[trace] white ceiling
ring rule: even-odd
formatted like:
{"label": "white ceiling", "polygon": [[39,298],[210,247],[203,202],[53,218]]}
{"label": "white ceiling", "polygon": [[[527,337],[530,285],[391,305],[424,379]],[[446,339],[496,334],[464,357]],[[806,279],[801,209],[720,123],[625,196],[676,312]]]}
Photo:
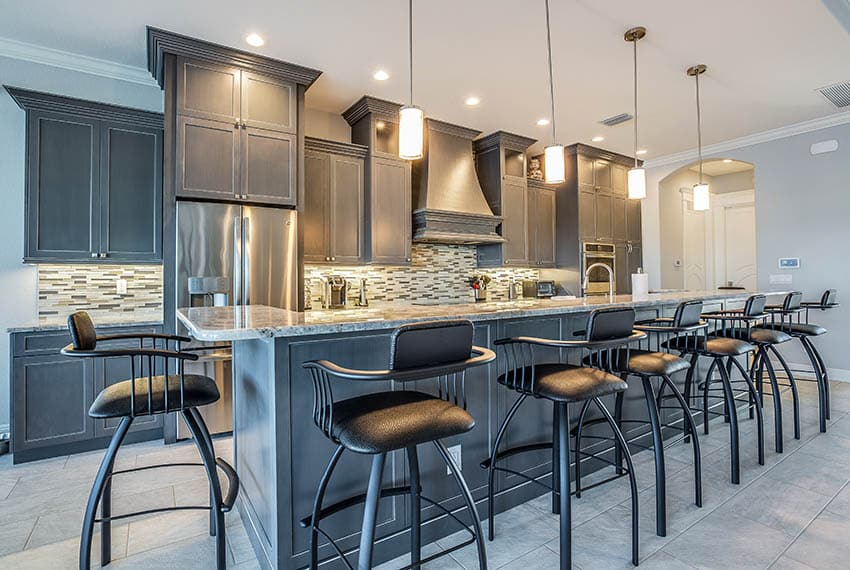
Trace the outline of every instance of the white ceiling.
{"label": "white ceiling", "polygon": [[[641,84],[641,147],[648,149],[647,160],[695,147],[694,83],[683,71],[692,64],[705,63],[710,68],[702,81],[704,145],[836,113],[814,89],[850,79],[850,37],[823,4],[814,0],[605,0],[552,0],[552,28],[559,143],[588,142],[595,134],[607,137],[598,145],[628,154],[632,148],[632,123],[608,129],[596,121],[632,109],[631,45],[622,40],[623,31],[635,25],[647,26],[648,36],[639,45]],[[256,30],[268,39],[260,53],[323,70],[323,75],[308,93],[307,106],[339,113],[364,93],[404,103],[407,98],[407,3],[402,0],[260,0],[238,3],[221,0],[147,0],[140,2],[105,0],[32,0],[4,3],[0,36],[144,68],[146,24],[245,49],[244,36]],[[549,115],[543,0],[418,0],[414,1],[415,101],[427,115],[486,131],[503,129],[550,142],[550,130],[535,125],[536,119]],[[370,77],[377,67],[391,72],[391,80],[379,84]],[[464,99],[473,93],[482,99],[477,109],[464,107]]]}
{"label": "white ceiling", "polygon": [[[708,160],[703,162],[703,173],[709,176],[720,176],[753,170],[754,168],[752,164],[746,162],[733,160],[726,162],[722,159],[716,160]],[[690,167],[690,171],[699,172],[699,165],[696,164]]]}

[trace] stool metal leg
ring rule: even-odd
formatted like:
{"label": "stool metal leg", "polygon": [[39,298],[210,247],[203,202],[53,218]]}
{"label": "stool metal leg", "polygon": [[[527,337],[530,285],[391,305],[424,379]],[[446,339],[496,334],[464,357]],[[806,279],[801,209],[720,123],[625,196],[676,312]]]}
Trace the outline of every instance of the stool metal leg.
{"label": "stool metal leg", "polygon": [[559,434],[557,428],[559,424],[559,406],[553,402],[552,456],[551,493],[551,512],[556,515],[560,514],[560,503],[559,494],[557,490],[557,482],[560,476],[559,441]]}
{"label": "stool metal leg", "polygon": [[[216,530],[216,517],[215,510],[213,507],[215,500],[211,481],[209,494],[210,498],[210,536],[215,536]],[[211,452],[215,458],[215,448],[208,430],[204,429],[201,429],[204,443],[211,451]],[[188,410],[193,416],[200,427],[205,429],[205,424],[196,409],[192,408]]]}
{"label": "stool metal leg", "polygon": [[421,559],[421,494],[420,475],[417,446],[411,446],[407,448],[407,453],[409,469],[409,478],[411,491],[410,496],[411,526],[411,565],[415,568],[419,568],[418,564]]}
{"label": "stool metal leg", "polygon": [[771,386],[774,411],[775,449],[776,453],[783,453],[784,447],[783,423],[781,397],[780,390],[774,369],[766,349],[762,346],[759,351],[762,352],[762,359],[766,368]]}
{"label": "stool metal leg", "polygon": [[692,433],[692,442],[694,461],[695,500],[695,504],[699,507],[702,507],[702,490],[701,467],[701,455],[695,422],[687,402],[678,390],[672,380],[669,376],[662,376],[662,381],[670,386],[672,392],[684,412],[683,423],[687,427],[685,433]]}
{"label": "stool metal leg", "polygon": [[311,536],[310,540],[311,562],[310,566],[311,570],[318,570],[318,530],[322,505],[325,493],[332,474],[342,454],[345,449],[342,445],[338,445],[331,458],[320,480],[314,500],[313,509],[311,519]]}
{"label": "stool metal leg", "polygon": [[480,518],[472,495],[462,475],[459,467],[455,462],[443,443],[436,439],[433,443],[451,472],[464,498],[471,521],[472,527],[475,537],[479,562],[479,570],[487,570],[487,563],[485,543],[481,527]]}
{"label": "stool metal leg", "polygon": [[719,369],[725,397],[725,406],[730,418],[730,436],[731,458],[731,480],[733,484],[740,484],[740,457],[738,421],[733,389],[725,367],[722,362],[716,367]]}
{"label": "stool metal leg", "polygon": [[[689,410],[693,399],[692,393],[693,379],[698,364],[699,354],[695,352],[691,354],[690,362],[690,366],[687,372],[684,387],[683,396]],[[685,431],[684,443],[690,443],[690,437],[689,432]],[[686,353],[682,353],[680,356],[684,357]],[[703,418],[705,422],[707,420]]]}
{"label": "stool metal leg", "polygon": [[[713,358],[708,370],[704,384],[703,391],[703,433],[708,436],[709,432],[709,415],[708,411],[709,403],[709,389],[711,384],[714,371],[718,366],[718,358]],[[723,368],[722,361],[719,367]]]}
{"label": "stool metal leg", "polygon": [[[81,534],[79,561],[81,570],[89,570],[91,558],[91,545],[93,537],[94,521],[98,505],[101,499],[104,488],[113,468],[115,458],[120,447],[124,440],[133,421],[133,417],[123,417],[114,434],[102,461],[90,493],[83,521],[83,526]],[[103,566],[107,562],[102,561]]]}
{"label": "stool metal leg", "polygon": [[100,523],[101,533],[101,542],[100,546],[101,556],[101,566],[105,566],[111,562],[111,521],[107,519],[111,516],[111,481],[112,469],[110,468],[104,487],[103,494],[101,498],[101,516],[102,522]]}
{"label": "stool metal leg", "polygon": [[[581,452],[582,438],[584,423],[590,404],[590,400],[586,400],[581,409],[576,429],[575,442],[575,494],[576,498],[581,498],[582,489],[581,484],[582,473],[581,466],[582,453]],[[557,484],[558,480],[555,475],[556,471],[553,471],[553,488],[557,488]],[[556,432],[559,431],[557,423],[554,427]],[[615,457],[615,463],[620,464]]]}
{"label": "stool metal leg", "polygon": [[650,422],[655,466],[656,496],[656,534],[661,537],[666,536],[667,523],[666,518],[666,477],[664,455],[664,448],[661,430],[661,424],[655,398],[653,386],[649,377],[643,376],[641,378]]}
{"label": "stool metal leg", "polygon": [[779,351],[777,350],[775,346],[771,346],[770,349],[777,358],[781,365],[788,379],[792,395],[792,400],[794,423],[794,437],[799,440],[801,437],[800,410],[798,389],[792,372],[786,361]]}
{"label": "stool metal leg", "polygon": [[[571,569],[571,528],[570,479],[569,456],[570,452],[569,439],[569,417],[568,404],[564,402],[559,402],[555,405],[559,408],[559,421],[557,426],[559,450],[559,476],[558,485],[560,514],[559,512],[560,530],[560,570],[567,570]],[[576,462],[578,465],[580,457],[576,457]]]}
{"label": "stool metal leg", "polygon": [[754,400],[754,408],[756,416],[757,426],[757,439],[758,459],[759,465],[764,465],[764,458],[765,454],[764,447],[764,427],[762,402],[751,377],[741,363],[733,359],[733,361],[736,365],[748,387],[750,399]]}
{"label": "stool metal leg", "polygon": [[799,339],[811,362],[818,386],[819,400],[819,428],[822,433],[826,433],[826,422],[829,417],[829,406],[827,393],[828,387],[824,379],[819,360],[814,351],[812,346],[806,337],[800,335]]}
{"label": "stool metal leg", "polygon": [[498,450],[499,446],[509,424],[515,415],[521,405],[528,396],[522,393],[517,399],[508,412],[499,429],[493,444],[488,471],[488,537],[490,541],[494,540],[494,518],[495,514],[494,499],[495,470]]}
{"label": "stool metal leg", "polygon": [[806,341],[810,346],[813,354],[822,373],[823,381],[825,416],[827,420],[831,419],[830,392],[830,384],[828,368],[826,366],[820,353],[811,341],[806,337]]}
{"label": "stool metal leg", "polygon": [[[624,400],[624,392],[618,392],[615,397],[615,404],[614,419],[619,427],[622,423],[623,410]],[[614,454],[615,472],[618,476],[625,474],[622,468],[623,460],[622,451],[619,446],[615,446]],[[621,377],[625,382],[627,379],[627,375],[624,373]]]}
{"label": "stool metal leg", "polygon": [[380,495],[383,472],[386,456],[385,452],[373,455],[372,464],[366,497],[360,541],[358,565],[358,570],[370,570],[372,566],[372,556],[377,520],[377,512]]}

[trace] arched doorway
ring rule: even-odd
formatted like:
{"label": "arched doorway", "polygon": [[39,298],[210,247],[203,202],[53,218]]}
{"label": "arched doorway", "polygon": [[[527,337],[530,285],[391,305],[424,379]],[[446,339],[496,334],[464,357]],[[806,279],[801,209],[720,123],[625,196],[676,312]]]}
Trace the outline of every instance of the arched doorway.
{"label": "arched doorway", "polygon": [[754,171],[752,163],[720,158],[703,161],[703,181],[709,184],[711,195],[711,208],[705,211],[694,210],[692,188],[699,180],[699,163],[690,164],[672,173],[659,183],[659,193],[661,284],[662,289],[683,290],[712,290],[718,287],[741,287],[754,291],[757,286]]}

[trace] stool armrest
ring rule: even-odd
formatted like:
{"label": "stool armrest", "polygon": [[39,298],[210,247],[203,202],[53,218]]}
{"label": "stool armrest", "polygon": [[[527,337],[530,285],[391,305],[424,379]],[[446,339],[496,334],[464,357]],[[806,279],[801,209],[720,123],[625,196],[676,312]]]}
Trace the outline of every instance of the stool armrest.
{"label": "stool armrest", "polygon": [[65,356],[82,357],[103,357],[126,356],[137,357],[135,356],[171,358],[194,361],[199,359],[199,355],[194,353],[190,353],[161,349],[137,348],[128,347],[128,348],[105,349],[83,350],[76,349],[70,344],[61,349],[60,353]]}
{"label": "stool armrest", "polygon": [[627,337],[605,340],[596,341],[580,340],[557,340],[532,337],[513,337],[494,341],[494,345],[519,344],[524,344],[560,348],[576,348],[593,349],[610,348],[624,345],[636,341],[645,339],[647,334],[639,330],[633,330],[631,335]]}
{"label": "stool armrest", "polygon": [[97,342],[105,341],[135,339],[158,339],[169,340],[188,343],[192,341],[190,338],[182,336],[157,333],[119,333],[121,334],[116,334],[97,336]]}
{"label": "stool armrest", "polygon": [[673,326],[673,320],[667,320],[663,321],[657,320],[651,320],[649,321],[643,321],[635,324],[634,328],[639,331],[648,332],[679,333],[692,332],[705,329],[709,326],[707,322],[701,321],[697,324],[685,326]]}

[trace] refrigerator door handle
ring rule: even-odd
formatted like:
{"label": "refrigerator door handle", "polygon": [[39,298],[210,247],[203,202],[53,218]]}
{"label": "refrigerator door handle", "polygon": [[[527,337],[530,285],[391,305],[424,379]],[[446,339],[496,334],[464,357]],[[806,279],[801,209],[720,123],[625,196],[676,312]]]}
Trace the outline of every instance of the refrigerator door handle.
{"label": "refrigerator door handle", "polygon": [[238,305],[242,304],[242,293],[241,289],[242,281],[242,261],[241,216],[235,216],[233,220],[233,249],[234,253],[233,270],[233,305]]}
{"label": "refrigerator door handle", "polygon": [[250,240],[250,217],[246,216],[242,218],[242,245],[244,250],[243,259],[244,264],[242,268],[243,274],[243,305],[248,305],[251,303],[250,296],[250,287],[251,265],[249,242]]}

